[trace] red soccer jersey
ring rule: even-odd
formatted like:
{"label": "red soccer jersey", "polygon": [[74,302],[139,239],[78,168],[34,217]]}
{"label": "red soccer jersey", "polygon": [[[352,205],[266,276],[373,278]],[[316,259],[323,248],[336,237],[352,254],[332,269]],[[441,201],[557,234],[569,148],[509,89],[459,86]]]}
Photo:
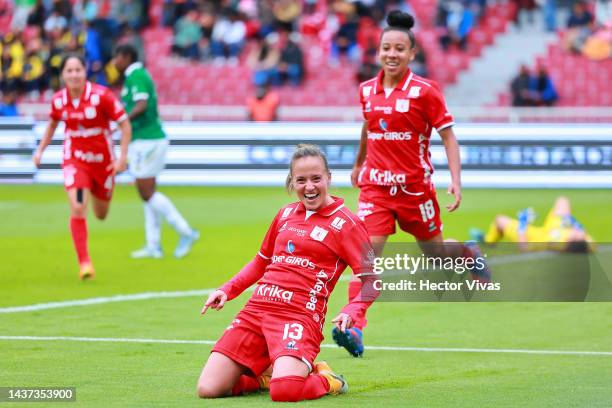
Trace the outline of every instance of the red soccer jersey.
{"label": "red soccer jersey", "polygon": [[[355,274],[371,273],[374,255],[364,223],[346,208],[342,199],[334,197],[333,203],[308,217],[304,206],[299,202],[291,204],[281,209],[270,226],[259,251],[258,256],[268,264],[247,306],[270,308],[274,310],[295,312],[311,316],[313,321],[322,327],[327,307],[328,298],[345,268],[349,265]],[[222,289],[228,293],[233,292],[231,280]]]}
{"label": "red soccer jersey", "polygon": [[382,82],[384,73],[382,69],[378,76],[360,84],[359,93],[363,116],[368,123],[367,134],[367,147],[366,158],[359,177],[359,185],[401,185],[429,183],[433,168],[430,159],[429,146],[432,129],[439,131],[454,124],[452,115],[448,111],[442,94],[436,82],[415,75],[409,70],[403,78],[387,97]]}
{"label": "red soccer jersey", "polygon": [[115,97],[110,90],[102,86],[87,81],[83,93],[77,103],[71,99],[67,89],[60,90],[53,96],[51,105],[50,118],[57,121],[63,121],[65,125],[64,146],[64,165],[68,163],[79,164],[108,164],[113,157],[113,147],[110,129],[110,121],[120,122],[128,118],[122,105]]}

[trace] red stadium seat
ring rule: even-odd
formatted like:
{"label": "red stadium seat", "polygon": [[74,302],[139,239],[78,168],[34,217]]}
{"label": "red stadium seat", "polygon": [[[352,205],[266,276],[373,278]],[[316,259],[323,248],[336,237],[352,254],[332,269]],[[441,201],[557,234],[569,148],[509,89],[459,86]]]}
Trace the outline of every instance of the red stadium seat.
{"label": "red stadium seat", "polygon": [[[561,35],[558,41],[549,47],[547,54],[537,58],[534,68],[538,65],[546,65],[560,96],[559,106],[612,106],[612,94],[609,84],[612,79],[612,60],[600,61],[591,61],[582,56],[573,54],[563,49]],[[500,105],[503,105],[502,99],[498,98]]]}
{"label": "red stadium seat", "polygon": [[[171,29],[155,26],[145,29],[142,33],[146,49],[148,67],[157,84],[160,102],[164,104],[244,104],[245,89],[252,90],[251,78],[252,74],[246,65],[244,55],[237,67],[219,67],[206,63],[192,63],[169,56],[173,35]],[[328,66],[329,50],[329,39],[319,35],[320,26],[302,26],[305,32],[313,34],[302,36],[301,44],[305,54],[306,80],[304,85],[296,89],[289,86],[278,89],[283,105],[336,105],[340,104],[355,105],[357,101],[357,84],[355,80],[356,65],[345,61],[334,67]],[[443,51],[439,42],[439,35],[434,25],[437,8],[437,2],[429,0],[411,0],[410,5],[418,21],[416,32],[418,42],[427,55],[430,77],[438,82],[443,87],[455,81],[459,72],[468,68],[472,58],[479,56],[485,46],[491,44],[498,33],[504,30],[510,14],[506,5],[488,6],[481,27],[476,27],[471,34],[467,53],[454,50],[447,52]],[[159,21],[163,0],[151,0],[151,15],[155,21]],[[440,61],[448,61],[443,67],[434,64]]]}

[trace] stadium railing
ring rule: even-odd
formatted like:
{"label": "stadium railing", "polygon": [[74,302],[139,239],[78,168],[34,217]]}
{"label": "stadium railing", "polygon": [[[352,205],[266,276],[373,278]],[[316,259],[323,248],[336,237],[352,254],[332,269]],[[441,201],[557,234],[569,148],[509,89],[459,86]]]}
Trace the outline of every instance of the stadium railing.
{"label": "stadium railing", "polygon": [[31,119],[15,118],[0,118],[0,182],[32,182],[34,174],[34,167],[31,160],[31,157],[36,146],[36,139],[34,136],[35,121]]}
{"label": "stadium railing", "polygon": [[[170,140],[166,169],[158,180],[164,184],[223,185],[283,185],[287,170],[287,164],[296,143],[310,142],[321,145],[326,152],[334,175],[334,185],[349,185],[349,176],[357,149],[361,126],[359,122],[345,123],[313,122],[306,123],[282,122],[264,124],[244,122],[166,122],[165,128]],[[467,187],[586,188],[612,188],[612,125],[590,124],[459,124],[455,130],[461,145],[463,185]],[[0,166],[0,180],[18,182],[61,183],[62,129],[58,129],[56,136],[45,153],[42,166],[37,170],[32,166],[31,155],[47,124],[25,121],[0,128]],[[450,180],[444,147],[439,137],[435,134],[431,140],[431,162],[435,168],[434,180],[439,187],[447,185]],[[128,173],[119,176],[118,182],[132,182]]]}
{"label": "stadium railing", "polygon": [[[457,122],[499,123],[612,123],[612,107],[599,107],[551,107],[525,108],[503,107],[449,107]],[[246,106],[236,105],[160,105],[160,113],[163,120],[188,121],[245,120],[247,116]],[[335,122],[339,121],[350,122],[361,120],[361,112],[357,106],[281,106],[279,110],[279,121],[328,121]],[[23,104],[18,107],[23,115],[33,117],[39,120],[48,119],[49,104]]]}

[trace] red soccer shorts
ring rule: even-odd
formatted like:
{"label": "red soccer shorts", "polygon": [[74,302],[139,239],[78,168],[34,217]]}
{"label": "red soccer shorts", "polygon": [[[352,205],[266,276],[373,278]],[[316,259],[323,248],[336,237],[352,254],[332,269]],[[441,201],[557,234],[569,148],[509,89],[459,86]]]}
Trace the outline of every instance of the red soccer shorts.
{"label": "red soccer shorts", "polygon": [[211,351],[222,353],[236,362],[250,369],[255,375],[259,375],[279,357],[284,356],[292,356],[305,362],[312,371],[314,361],[320,350],[320,344],[323,338],[320,328],[312,323],[307,323],[307,319],[296,314],[286,314],[280,315],[275,312],[254,310],[247,305],[235,318]]}
{"label": "red soccer shorts", "polygon": [[101,200],[107,201],[112,198],[115,182],[112,172],[105,168],[110,164],[97,164],[93,166],[84,165],[72,163],[64,163],[63,168],[65,190],[76,188],[89,189],[92,195]]}
{"label": "red soccer shorts", "polygon": [[402,230],[412,235],[417,239],[422,241],[431,239],[442,231],[442,224],[440,216],[440,209],[437,201],[435,188],[431,185],[389,186],[366,185],[361,187],[358,206],[358,216],[365,222],[369,236],[382,236],[391,235],[396,232],[395,223],[396,219]]}

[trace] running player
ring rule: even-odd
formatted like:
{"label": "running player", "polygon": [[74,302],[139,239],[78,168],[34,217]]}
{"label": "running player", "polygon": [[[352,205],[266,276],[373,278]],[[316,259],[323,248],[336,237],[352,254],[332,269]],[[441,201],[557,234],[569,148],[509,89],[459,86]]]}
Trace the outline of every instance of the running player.
{"label": "running player", "polygon": [[476,241],[488,244],[494,244],[504,239],[519,243],[522,250],[555,250],[563,252],[589,252],[594,241],[587,233],[584,228],[571,213],[571,207],[569,199],[565,197],[558,197],[541,226],[531,225],[535,218],[535,214],[531,208],[521,210],[518,214],[517,220],[505,215],[497,215],[486,233],[477,229],[470,230],[470,234]]}
{"label": "running player", "polygon": [[[452,115],[447,110],[444,99],[437,83],[418,76],[410,71],[409,64],[416,56],[415,38],[412,30],[415,21],[411,15],[395,10],[387,18],[388,26],[383,30],[378,51],[382,69],[376,77],[360,84],[359,93],[364,121],[359,149],[351,177],[353,185],[360,188],[358,215],[365,223],[377,256],[381,255],[388,237],[396,232],[396,220],[402,230],[414,236],[424,252],[429,255],[457,258],[479,256],[478,249],[461,244],[443,245],[442,225],[436,193],[431,177],[434,170],[430,160],[429,146],[432,129],[436,129],[443,141],[451,175],[451,184],[447,193],[454,195],[454,202],[446,207],[450,211],[457,210],[461,201],[460,160],[458,143],[452,128],[454,124]],[[347,349],[351,355],[357,357],[363,354],[362,330],[366,323],[365,317],[355,322],[355,327],[344,334],[335,329],[332,334],[337,344]],[[349,284],[349,300],[358,295],[361,289],[361,282],[354,279]],[[489,273],[486,269],[471,272],[477,279],[489,280]]]}
{"label": "running player", "polygon": [[124,85],[122,91],[122,99],[132,124],[133,136],[129,149],[129,170],[135,178],[138,192],[144,204],[146,246],[131,253],[132,258],[161,258],[161,218],[165,218],[180,236],[178,244],[174,252],[174,257],[181,258],[188,254],[194,242],[199,239],[199,232],[190,227],[186,220],[167,197],[156,189],[156,178],[164,168],[168,143],[158,115],[157,96],[153,80],[141,62],[137,61],[138,52],[131,44],[117,46],[114,63],[118,70],[125,75]]}
{"label": "running player", "polygon": [[326,363],[314,361],[319,352],[328,299],[338,279],[348,264],[364,282],[364,291],[347,305],[333,321],[340,332],[346,332],[378,295],[373,286],[372,264],[374,255],[363,223],[345,207],[342,199],[329,195],[328,188],[331,178],[326,158],[317,146],[300,144],[293,155],[287,180],[287,188],[296,192],[299,201],[284,207],[276,215],[255,258],[227,283],[210,295],[202,310],[202,314],[210,307],[218,310],[254,283],[258,283],[249,301],[234,319],[214,347],[198,381],[198,395],[204,398],[223,397],[258,390],[261,385],[257,379],[269,366],[273,367],[269,388],[272,401],[296,401],[319,398],[327,394],[345,393],[348,388],[343,378],[333,373]]}
{"label": "running player", "polygon": [[[107,88],[87,81],[85,63],[81,56],[70,55],[64,58],[60,66],[61,77],[66,87],[55,94],[52,99],[49,122],[33,158],[34,165],[39,168],[43,153],[49,144],[60,121],[64,121],[65,127],[63,165],[64,182],[70,205],[70,229],[79,262],[81,279],[90,279],[96,276],[88,251],[87,211],[91,199],[95,216],[102,221],[107,216],[114,187],[114,175],[126,169],[128,145],[131,137],[131,125],[121,104]],[[109,125],[111,121],[117,122],[121,132],[120,157],[115,161],[112,138]]]}

